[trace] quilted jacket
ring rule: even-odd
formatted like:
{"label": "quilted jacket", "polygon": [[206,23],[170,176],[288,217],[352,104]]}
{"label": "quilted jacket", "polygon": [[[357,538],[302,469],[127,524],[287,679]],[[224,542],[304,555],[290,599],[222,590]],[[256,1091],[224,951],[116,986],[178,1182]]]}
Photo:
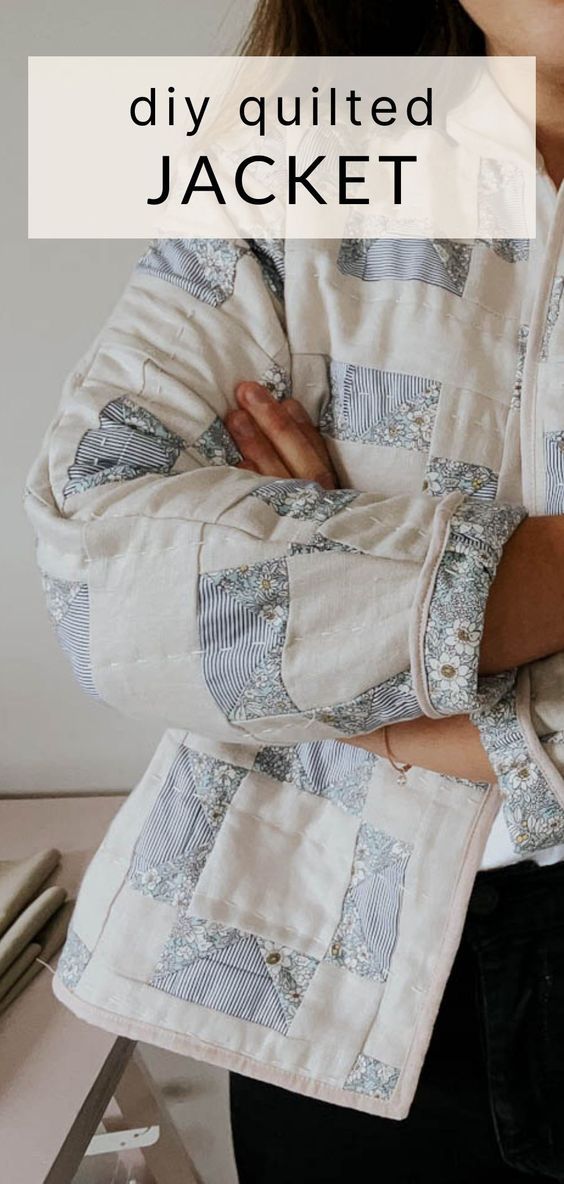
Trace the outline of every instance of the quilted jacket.
{"label": "quilted jacket", "polygon": [[[478,679],[479,646],[487,597],[504,545],[525,515],[564,512],[564,198],[540,169],[536,240],[155,241],[145,253],[108,322],[65,387],[62,404],[29,477],[27,497],[47,599],[59,638],[84,689],[133,717],[161,717],[168,729],[145,775],[120,810],[86,872],[54,983],[58,998],[88,1022],[335,1103],[400,1120],[408,1113],[488,835],[500,807],[515,850],[528,854],[564,841],[564,666],[560,655],[497,678]],[[293,389],[325,436],[340,480],[335,492],[300,480],[272,480],[234,467],[240,456],[221,421],[242,378],[266,382],[281,400]],[[342,741],[391,721],[465,713],[476,719],[499,781],[489,786],[413,769],[402,786],[387,762]]]}

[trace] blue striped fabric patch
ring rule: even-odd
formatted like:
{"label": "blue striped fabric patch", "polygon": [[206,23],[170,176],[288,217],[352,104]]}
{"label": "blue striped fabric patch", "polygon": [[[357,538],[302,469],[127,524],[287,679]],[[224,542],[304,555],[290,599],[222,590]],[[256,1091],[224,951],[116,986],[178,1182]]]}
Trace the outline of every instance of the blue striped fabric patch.
{"label": "blue striped fabric patch", "polygon": [[347,813],[354,815],[361,814],[366,797],[368,785],[377,757],[363,749],[338,741],[313,741],[286,748],[264,746],[257,755],[254,766],[256,770],[281,781],[286,781],[296,785],[302,790],[327,799]]}
{"label": "blue striped fabric patch", "polygon": [[268,976],[255,939],[249,937],[230,947],[227,953],[222,950],[222,955],[208,956],[186,966],[182,970],[167,974],[154,976],[151,985],[176,997],[285,1033],[287,1028],[283,1011],[274,987]]}
{"label": "blue striped fabric patch", "polygon": [[390,922],[398,908],[399,894],[403,881],[407,858],[390,864],[377,876],[368,876],[351,891],[351,898],[354,902],[359,923],[368,947],[379,954],[379,971],[384,974],[389,966],[396,938],[395,928]]}
{"label": "blue striped fabric patch", "polygon": [[325,958],[348,969],[352,973],[378,981],[384,981],[387,977],[397,939],[402,894],[406,871],[412,847],[363,821],[358,832],[350,884],[343,902],[342,915]]}
{"label": "blue striped fabric patch", "polygon": [[336,265],[341,273],[353,276],[367,282],[374,282],[382,280],[419,281],[440,287],[448,292],[459,296],[463,294],[470,266],[472,247],[470,243],[447,240],[407,239],[343,239]]}
{"label": "blue striped fabric patch", "polygon": [[336,741],[313,741],[296,745],[296,756],[305,776],[306,782],[314,791],[322,796],[332,791],[337,791],[348,784],[352,780],[358,780],[363,770],[372,770],[375,760],[372,754],[348,744]]}
{"label": "blue striped fabric patch", "polygon": [[177,753],[157,798],[138,836],[128,873],[129,880],[137,890],[154,898],[184,904],[188,903],[216,837],[226,812],[248,770],[187,748],[182,744]]}
{"label": "blue striped fabric patch", "polygon": [[74,462],[68,470],[69,480],[63,491],[64,498],[110,482],[134,479],[150,473],[166,474],[170,472],[186,443],[181,438],[168,430],[158,418],[126,397],[111,401],[101,412],[99,422],[100,426],[85,433],[79,444]]}
{"label": "blue striped fabric patch", "polygon": [[93,678],[90,647],[90,618],[89,589],[87,585],[81,585],[80,589],[74,597],[67,612],[55,627],[61,647],[70,660],[76,680],[85,692],[97,698],[98,696]]}
{"label": "blue striped fabric patch", "polygon": [[283,302],[284,296],[285,272],[285,244],[283,239],[248,239],[251,254],[257,259],[265,282],[277,299]]}
{"label": "blue striped fabric patch", "polygon": [[318,965],[317,960],[292,949],[235,928],[231,928],[181,912],[174,928],[162,952],[150,982],[152,986],[182,999],[282,1032],[287,1033]]}
{"label": "blue striped fabric patch", "polygon": [[331,360],[329,367],[330,397],[320,417],[320,430],[333,438],[355,440],[428,452],[440,394],[440,383],[432,378],[378,369],[340,361]]}
{"label": "blue striped fabric patch", "polygon": [[244,690],[271,651],[279,647],[279,631],[251,609],[239,603],[210,578],[202,577],[200,584],[200,636],[203,652],[202,662],[204,677],[209,690],[224,713],[229,716],[236,706]]}
{"label": "blue striped fabric patch", "polygon": [[90,622],[89,589],[87,584],[50,577],[46,572],[42,572],[42,582],[48,610],[54,625],[57,638],[61,647],[69,659],[75,676],[79,684],[86,693],[98,698],[93,679],[90,650]]}
{"label": "blue striped fabric patch", "polygon": [[249,719],[299,712],[283,685],[281,674],[281,659],[287,622],[289,590],[286,559],[282,559],[205,574],[199,580],[199,620],[203,675],[212,696],[229,719]]}
{"label": "blue striped fabric patch", "polygon": [[384,683],[371,688],[350,700],[330,706],[315,709],[315,717],[331,725],[347,735],[356,735],[368,732],[389,723],[404,721],[420,717],[422,713],[409,670],[388,678]]}
{"label": "blue striped fabric patch", "polygon": [[137,268],[180,287],[198,299],[214,307],[221,305],[233,294],[237,267],[241,257],[246,253],[246,249],[227,239],[164,239],[153,241],[138,263]]}
{"label": "blue striped fabric patch", "polygon": [[196,794],[196,786],[190,752],[181,747],[154,805],[139,835],[135,849],[135,858],[139,858],[148,864],[164,863],[200,845],[211,837],[211,830]]}
{"label": "blue striped fabric patch", "polygon": [[280,515],[321,523],[333,516],[352,503],[359,496],[357,491],[346,489],[327,489],[315,482],[304,479],[293,479],[275,478],[252,489],[251,495],[260,499],[270,506]]}
{"label": "blue striped fabric patch", "polygon": [[564,431],[545,432],[544,441],[546,484],[546,514],[564,514]]}

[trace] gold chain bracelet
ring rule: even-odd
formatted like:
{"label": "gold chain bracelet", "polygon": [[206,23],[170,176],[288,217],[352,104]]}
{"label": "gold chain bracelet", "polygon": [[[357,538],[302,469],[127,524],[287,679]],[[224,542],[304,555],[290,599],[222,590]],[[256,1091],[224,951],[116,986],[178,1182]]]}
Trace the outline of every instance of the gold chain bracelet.
{"label": "gold chain bracelet", "polygon": [[412,768],[412,765],[407,763],[399,763],[395,760],[390,747],[388,736],[388,724],[382,728],[383,734],[384,747],[386,756],[389,762],[397,773],[397,784],[406,784],[408,771]]}

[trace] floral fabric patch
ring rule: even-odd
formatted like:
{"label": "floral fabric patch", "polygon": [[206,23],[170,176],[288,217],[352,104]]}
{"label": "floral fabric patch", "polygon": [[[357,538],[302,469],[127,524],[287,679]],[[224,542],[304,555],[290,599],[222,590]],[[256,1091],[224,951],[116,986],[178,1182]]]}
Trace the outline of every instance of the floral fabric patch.
{"label": "floral fabric patch", "polygon": [[52,619],[56,624],[60,623],[70,609],[77,596],[79,596],[84,587],[83,583],[59,579],[49,576],[46,572],[41,572],[42,584],[48,611]]}
{"label": "floral fabric patch", "polygon": [[287,947],[243,931],[189,915],[181,911],[152,976],[150,985],[179,997],[287,1034],[318,965],[318,960]]}
{"label": "floral fabric patch", "polygon": [[349,554],[358,553],[358,549],[351,545],[326,537],[321,532],[314,535],[310,541],[305,543],[291,543],[288,547],[288,554],[292,555],[331,551],[349,552]]}
{"label": "floral fabric patch", "polygon": [[213,465],[228,465],[235,466],[241,461],[242,457],[231,436],[225,428],[221,419],[217,416],[209,426],[190,446],[198,451],[203,458]]}
{"label": "floral fabric patch", "polygon": [[[539,766],[529,748],[517,717],[514,678],[514,674],[496,679],[484,679],[478,694],[478,704],[471,717],[479,729],[482,741],[496,774],[504,800],[504,816],[516,854],[522,855],[564,842],[564,810],[554,795],[543,771]],[[501,695],[500,691],[509,680],[510,686]]]}
{"label": "floral fabric patch", "polygon": [[205,578],[226,593],[243,606],[251,610],[275,627],[282,629],[287,620],[289,599],[289,586],[287,566],[285,560],[274,559],[251,565],[244,564],[237,567],[206,574]]}
{"label": "floral fabric patch", "polygon": [[56,973],[66,987],[70,990],[75,989],[91,958],[91,952],[80,938],[71,925],[69,929],[63,949],[57,965]]}
{"label": "floral fabric patch", "polygon": [[291,396],[292,392],[292,381],[290,373],[287,369],[276,364],[272,363],[264,372],[260,378],[261,384],[267,387],[273,394],[277,401],[281,401],[286,398]]}
{"label": "floral fabric patch", "polygon": [[528,259],[530,251],[530,243],[528,239],[484,239],[477,240],[488,247],[498,256],[507,262],[512,263],[516,263],[524,261]]}
{"label": "floral fabric patch", "polygon": [[518,335],[518,353],[513,392],[510,407],[515,410],[519,409],[521,405],[521,398],[524,367],[529,335],[529,326],[525,324],[519,326]]}
{"label": "floral fabric patch", "polygon": [[388,1065],[377,1059],[361,1053],[357,1057],[353,1066],[344,1083],[343,1088],[356,1091],[383,1100],[387,1100],[392,1096],[399,1078],[399,1069]]}
{"label": "floral fabric patch", "polygon": [[368,822],[362,822],[358,832],[350,884],[344,899],[341,918],[324,959],[346,968],[349,972],[377,981],[383,981],[387,978],[393,952],[396,944],[404,880],[412,846],[376,829]]}
{"label": "floral fabric patch", "polygon": [[458,489],[474,497],[484,500],[493,500],[496,496],[498,480],[498,475],[487,466],[462,461],[458,461],[443,457],[433,456],[429,460],[422,487],[434,496],[440,496]]}
{"label": "floral fabric patch", "polygon": [[153,241],[138,263],[138,268],[182,288],[201,301],[214,307],[220,306],[233,294],[238,263],[247,250],[229,239],[164,239]]}
{"label": "floral fabric patch", "polygon": [[541,360],[546,361],[548,357],[551,338],[558,319],[560,314],[564,292],[564,275],[555,276],[550,296],[544,333],[541,345]]}
{"label": "floral fabric patch", "polygon": [[299,709],[289,696],[282,679],[281,668],[282,647],[278,644],[255,666],[252,680],[245,687],[231,713],[230,719],[245,721],[284,714],[300,714]]}
{"label": "floral fabric patch", "polygon": [[330,396],[320,418],[320,431],[333,438],[427,452],[429,447],[440,395],[440,383],[430,378],[388,371],[331,360],[329,366]]}
{"label": "floral fabric patch", "polygon": [[318,741],[299,744],[290,748],[265,747],[258,752],[253,768],[280,781],[290,782],[302,790],[324,798],[332,802],[346,813],[360,816],[364,805],[368,787],[377,759],[373,754],[338,741]]}
{"label": "floral fabric patch", "polygon": [[487,598],[504,545],[527,513],[522,507],[487,505],[469,497],[455,512],[451,519],[447,544],[437,570],[428,615],[424,641],[424,659],[429,698],[436,711],[443,715],[466,713],[473,708],[476,698],[480,646]]}
{"label": "floral fabric patch", "polygon": [[156,900],[178,906],[188,906],[213,846],[212,838],[203,841],[196,849],[186,854],[155,864],[149,863],[140,856],[134,856],[128,875],[131,886],[137,891]]}

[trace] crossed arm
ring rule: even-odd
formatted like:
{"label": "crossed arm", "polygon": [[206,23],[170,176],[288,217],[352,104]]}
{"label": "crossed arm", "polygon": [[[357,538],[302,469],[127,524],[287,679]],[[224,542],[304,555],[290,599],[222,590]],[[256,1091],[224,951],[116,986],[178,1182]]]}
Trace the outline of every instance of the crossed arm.
{"label": "crossed arm", "polygon": [[[549,516],[526,519],[515,531],[506,546],[489,595],[480,653],[480,672],[493,675],[564,650],[564,516]],[[328,489],[338,484],[325,443],[301,405],[292,398],[278,404],[266,389],[255,383],[240,383],[236,391],[238,409],[228,413],[225,423],[243,458],[241,467],[272,477],[314,480]],[[422,718],[388,726],[388,741],[395,760],[447,775],[478,781],[497,780],[481,741],[478,730],[466,715],[438,719]],[[384,756],[382,728],[348,742]]]}

